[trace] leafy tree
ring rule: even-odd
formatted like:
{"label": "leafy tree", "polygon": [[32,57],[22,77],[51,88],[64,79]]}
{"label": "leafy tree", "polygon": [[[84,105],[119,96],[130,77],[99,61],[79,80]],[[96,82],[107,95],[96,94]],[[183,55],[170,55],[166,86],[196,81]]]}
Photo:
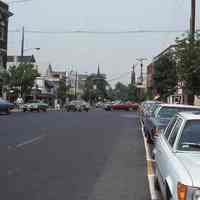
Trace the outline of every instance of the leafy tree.
{"label": "leafy tree", "polygon": [[127,86],[120,82],[118,82],[115,86],[114,92],[115,94],[115,99],[123,100],[124,101],[128,100],[128,96],[129,88]]}
{"label": "leafy tree", "polygon": [[0,89],[1,93],[0,91],[0,96],[2,96],[5,91],[6,93],[7,88],[9,85],[10,80],[10,76],[8,72],[5,70],[1,70],[0,73]]}
{"label": "leafy tree", "polygon": [[154,63],[155,70],[154,79],[154,87],[160,96],[162,100],[165,100],[168,96],[172,94],[176,91],[176,87],[178,82],[176,68],[176,63],[173,56],[173,53],[169,53],[164,55],[163,55],[160,57]]}
{"label": "leafy tree", "polygon": [[191,39],[190,35],[185,36],[182,38],[177,38],[176,41],[176,45],[175,49],[176,51],[177,69],[179,81],[183,83],[184,94],[185,93],[190,97],[188,103],[193,105],[194,101],[194,95],[200,95],[200,44],[200,35],[196,34],[194,39],[195,40]]}
{"label": "leafy tree", "polygon": [[63,79],[62,78],[59,82],[59,86],[57,90],[57,96],[59,100],[60,98],[61,103],[64,104],[67,96],[67,92],[68,88],[66,85],[66,81]]}
{"label": "leafy tree", "polygon": [[139,99],[137,95],[137,89],[135,85],[133,84],[129,84],[128,87],[128,100],[137,102],[138,100],[139,102]]}
{"label": "leafy tree", "polygon": [[84,93],[82,97],[87,101],[94,102],[96,102],[101,99],[102,100],[103,100],[108,97],[108,93],[107,92],[106,87],[109,86],[108,82],[106,80],[105,76],[101,74],[93,74],[89,76],[88,77],[86,81],[85,86]]}
{"label": "leafy tree", "polygon": [[21,64],[17,66],[14,66],[10,67],[8,73],[9,71],[10,81],[9,86],[12,88],[19,88],[21,94],[24,99],[27,95],[29,95],[31,91],[34,84],[35,78],[39,76],[39,74],[37,70],[35,69],[34,65],[30,64]]}

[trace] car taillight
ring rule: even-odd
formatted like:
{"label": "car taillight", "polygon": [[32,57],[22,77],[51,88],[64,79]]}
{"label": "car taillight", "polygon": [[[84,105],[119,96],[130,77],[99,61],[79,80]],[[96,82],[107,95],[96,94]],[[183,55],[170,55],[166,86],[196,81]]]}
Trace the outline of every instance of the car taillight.
{"label": "car taillight", "polygon": [[181,183],[178,183],[177,186],[177,195],[179,200],[186,200],[188,187],[185,185]]}

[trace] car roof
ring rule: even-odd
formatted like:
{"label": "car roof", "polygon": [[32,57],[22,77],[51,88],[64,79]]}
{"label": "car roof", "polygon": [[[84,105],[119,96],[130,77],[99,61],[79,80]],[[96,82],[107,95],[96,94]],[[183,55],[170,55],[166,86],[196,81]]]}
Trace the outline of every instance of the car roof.
{"label": "car roof", "polygon": [[177,114],[186,120],[200,120],[200,111],[195,111],[189,112],[191,111],[187,111],[185,112],[181,112]]}
{"label": "car roof", "polygon": [[159,104],[160,107],[168,107],[181,108],[193,108],[200,109],[200,106],[196,106],[181,104]]}

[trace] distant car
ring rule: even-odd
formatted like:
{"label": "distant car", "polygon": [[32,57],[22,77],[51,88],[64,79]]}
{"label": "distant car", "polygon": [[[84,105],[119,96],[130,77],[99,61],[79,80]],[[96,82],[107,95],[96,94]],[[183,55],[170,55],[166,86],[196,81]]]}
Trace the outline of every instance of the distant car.
{"label": "distant car", "polygon": [[138,105],[139,104],[135,103],[129,101],[127,102],[122,102],[117,104],[113,104],[111,108],[113,109],[111,110],[125,110],[130,111],[138,109]]}
{"label": "distant car", "polygon": [[1,112],[8,114],[10,114],[10,111],[14,108],[14,104],[13,104],[6,100],[0,98],[0,112],[3,113]]}
{"label": "distant car", "polygon": [[104,110],[107,111],[111,111],[112,109],[112,107],[113,103],[111,102],[107,102],[105,103],[104,104]]}
{"label": "distant car", "polygon": [[84,111],[88,112],[90,110],[90,106],[89,103],[86,102],[81,100],[75,100],[71,101],[69,104],[68,103],[65,107],[68,112],[71,111],[75,112],[77,111],[81,112]]}
{"label": "distant car", "polygon": [[146,138],[148,143],[153,143],[155,134],[161,130],[166,128],[166,127],[173,116],[179,112],[188,111],[200,111],[200,107],[199,106],[195,106],[176,104],[159,104],[158,106],[157,104],[156,110],[151,115],[151,116],[144,118],[144,130]]}
{"label": "distant car", "polygon": [[38,112],[42,111],[46,112],[48,108],[48,104],[43,102],[44,101],[36,100],[32,100],[28,102],[23,105],[23,110],[24,112],[29,111],[34,112],[32,111],[36,111]]}
{"label": "distant car", "polygon": [[169,124],[163,133],[158,135],[156,139],[154,152],[155,156],[155,171],[156,185],[161,191],[164,200],[200,200],[200,131],[200,112],[196,112],[190,113],[184,112],[176,115],[172,118]]}
{"label": "distant car", "polygon": [[95,106],[97,108],[103,108],[104,103],[102,102],[97,102]]}

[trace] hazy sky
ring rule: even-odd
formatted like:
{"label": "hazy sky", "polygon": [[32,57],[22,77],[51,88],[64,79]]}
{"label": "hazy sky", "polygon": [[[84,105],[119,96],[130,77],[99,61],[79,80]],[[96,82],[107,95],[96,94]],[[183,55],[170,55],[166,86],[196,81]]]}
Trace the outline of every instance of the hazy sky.
{"label": "hazy sky", "polygon": [[[9,30],[20,30],[24,24],[26,30],[52,31],[56,31],[60,32],[76,30],[103,31],[155,30],[185,30],[189,28],[190,8],[190,0],[154,0],[152,1],[144,0],[59,0],[55,1],[51,0],[34,0],[24,3],[10,4],[10,10],[15,14],[10,19]],[[101,71],[107,74],[109,79],[114,78],[123,73],[130,71],[132,65],[137,62],[135,58],[144,57],[148,58],[147,64],[151,62],[152,58],[158,54],[169,45],[173,43],[175,38],[181,35],[180,33],[157,33],[111,34],[82,34],[78,33],[56,34],[37,34],[25,33],[25,48],[39,47],[42,49],[38,52],[27,51],[26,54],[30,54],[34,53],[40,66],[41,71],[44,71],[50,62],[57,69],[67,69],[72,67],[81,73],[88,72],[96,72],[98,62],[101,67]],[[15,33],[9,32],[8,48],[10,53],[20,53],[20,47],[21,33]],[[125,83],[129,82],[130,76],[127,75],[119,80]],[[197,26],[199,29],[200,17],[199,12],[197,12]],[[198,4],[197,11],[200,7]],[[138,65],[137,71],[140,69]]]}

